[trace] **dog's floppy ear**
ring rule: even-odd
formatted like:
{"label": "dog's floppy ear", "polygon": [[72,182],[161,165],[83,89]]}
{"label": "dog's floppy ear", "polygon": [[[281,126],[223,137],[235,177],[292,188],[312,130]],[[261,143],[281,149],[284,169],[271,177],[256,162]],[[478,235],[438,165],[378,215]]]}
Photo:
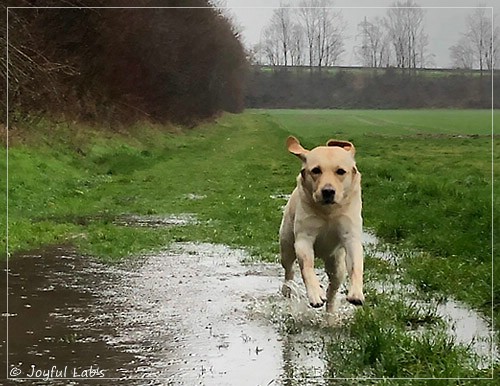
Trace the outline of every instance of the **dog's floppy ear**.
{"label": "dog's floppy ear", "polygon": [[329,146],[336,147],[340,147],[347,151],[352,153],[353,157],[355,154],[355,148],[353,144],[351,142],[338,140],[333,139],[329,139],[331,140],[328,140],[326,145]]}
{"label": "dog's floppy ear", "polygon": [[293,154],[297,156],[298,156],[304,163],[306,159],[306,155],[309,151],[303,148],[298,140],[298,139],[293,136],[289,136],[287,139],[286,143],[288,151]]}

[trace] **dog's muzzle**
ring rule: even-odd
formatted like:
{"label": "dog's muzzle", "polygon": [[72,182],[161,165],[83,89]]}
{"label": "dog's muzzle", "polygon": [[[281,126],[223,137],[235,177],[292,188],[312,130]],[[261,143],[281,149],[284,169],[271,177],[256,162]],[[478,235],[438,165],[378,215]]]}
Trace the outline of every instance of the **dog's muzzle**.
{"label": "dog's muzzle", "polygon": [[335,195],[335,191],[332,186],[328,185],[326,185],[321,191],[322,196],[323,204],[328,205],[333,204],[334,202]]}

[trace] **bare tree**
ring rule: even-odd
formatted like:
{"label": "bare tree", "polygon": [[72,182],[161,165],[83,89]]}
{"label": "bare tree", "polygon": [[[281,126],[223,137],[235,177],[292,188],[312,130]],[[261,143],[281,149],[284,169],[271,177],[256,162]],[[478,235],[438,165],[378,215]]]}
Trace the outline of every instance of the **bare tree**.
{"label": "bare tree", "polygon": [[303,27],[308,51],[308,60],[310,66],[317,65],[318,67],[335,64],[344,50],[343,38],[345,26],[341,13],[333,8],[333,0],[301,0],[298,14],[298,18],[301,26]]}
{"label": "bare tree", "polygon": [[279,42],[279,32],[278,30],[279,26],[275,24],[270,24],[264,29],[263,36],[264,34],[264,39],[261,44],[261,49],[266,62],[271,65],[275,66],[283,64],[281,52],[281,46]]}
{"label": "bare tree", "polygon": [[487,64],[490,66],[489,69],[496,69],[500,68],[500,28],[498,25],[493,28],[492,33],[489,39],[489,44],[491,61]]}
{"label": "bare tree", "polygon": [[300,2],[301,9],[299,7],[299,18],[300,22],[305,34],[306,41],[308,52],[308,58],[309,66],[312,67],[314,62],[315,42],[316,37],[318,34],[318,25],[317,9],[315,8],[317,1],[315,0],[304,0]]}
{"label": "bare tree", "polygon": [[305,58],[304,52],[305,44],[305,36],[304,31],[300,24],[295,21],[291,28],[290,35],[290,57],[292,66],[297,65],[302,65],[306,62],[304,60]]}
{"label": "bare tree", "polygon": [[498,26],[493,27],[492,16],[487,9],[478,7],[474,11],[467,19],[467,30],[465,35],[473,49],[481,71],[484,69],[490,70],[495,67],[500,49],[500,31]]}
{"label": "bare tree", "polygon": [[281,46],[281,50],[283,57],[283,63],[286,67],[288,64],[288,60],[291,43],[291,33],[292,25],[291,12],[289,7],[288,9],[286,4],[281,3],[280,7],[273,12],[273,16],[271,20],[271,23],[276,25],[277,35]]}
{"label": "bare tree", "polygon": [[261,48],[264,52],[268,63],[274,65],[283,65],[287,66],[289,63],[292,47],[294,43],[292,39],[294,33],[293,29],[294,27],[293,16],[290,8],[285,3],[281,3],[280,7],[274,10],[268,25],[265,28],[263,32],[265,37],[263,42],[261,42],[262,47]]}
{"label": "bare tree", "polygon": [[318,38],[318,66],[327,65],[334,65],[344,51],[343,34],[344,34],[345,26],[341,13],[336,11],[331,8],[322,8],[320,23],[320,35]]}
{"label": "bare tree", "polygon": [[467,16],[466,23],[466,30],[456,45],[450,47],[450,55],[453,66],[460,68],[478,68],[482,73],[485,69],[490,70],[497,65],[498,57],[500,50],[500,30],[498,26],[493,27],[492,20],[492,16],[486,8],[482,7],[477,7],[471,14]]}
{"label": "bare tree", "polygon": [[360,60],[363,66],[370,67],[377,67],[388,66],[389,62],[389,50],[387,38],[385,31],[383,27],[383,22],[381,18],[377,16],[372,22],[365,17],[363,21],[358,24],[358,35],[361,39],[361,46],[356,47],[356,54]]}
{"label": "bare tree", "polygon": [[403,10],[400,8],[392,8],[388,10],[387,15],[384,19],[384,23],[387,30],[390,41],[391,46],[392,46],[396,61],[395,65],[398,67],[405,67],[409,62],[408,60],[405,41],[406,41],[405,36],[406,31],[405,31]]}
{"label": "bare tree", "polygon": [[474,51],[474,55],[478,61],[481,73],[485,67],[490,67],[491,57],[491,51],[488,46],[490,41],[492,31],[491,30],[491,16],[489,19],[484,8],[476,8],[471,15],[468,16],[466,20],[467,30],[465,35],[471,46]]}
{"label": "bare tree", "polygon": [[450,47],[450,55],[452,63],[452,67],[456,68],[467,69],[473,69],[475,60],[474,57],[474,51],[469,42],[465,37],[462,37],[457,44]]}
{"label": "bare tree", "polygon": [[343,36],[345,27],[341,14],[333,9],[331,0],[303,0],[300,4],[300,8],[294,12],[284,3],[274,11],[270,21],[263,31],[264,40],[261,39],[260,48],[261,56],[264,56],[267,63],[273,65],[302,65],[307,63],[311,66],[322,66],[335,64],[344,50]]}
{"label": "bare tree", "polygon": [[428,37],[424,30],[424,19],[425,13],[423,9],[416,3],[412,0],[407,0],[394,3],[392,8],[388,9],[387,14],[384,20],[395,56],[397,67],[406,68],[415,68],[424,66],[425,58],[433,57],[427,53]]}
{"label": "bare tree", "polygon": [[418,58],[417,56],[416,66],[420,68],[426,68],[431,67],[435,65],[434,58],[435,58],[435,54],[428,52],[427,48],[429,44],[429,38],[427,34],[421,31],[417,38],[416,44],[417,46],[417,51]]}

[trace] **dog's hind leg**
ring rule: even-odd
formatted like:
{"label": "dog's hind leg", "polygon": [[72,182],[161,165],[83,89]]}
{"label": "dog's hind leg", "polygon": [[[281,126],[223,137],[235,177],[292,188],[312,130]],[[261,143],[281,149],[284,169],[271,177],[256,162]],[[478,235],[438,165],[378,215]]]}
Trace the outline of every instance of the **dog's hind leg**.
{"label": "dog's hind leg", "polygon": [[346,253],[344,248],[339,248],[330,256],[325,261],[325,270],[329,278],[329,284],[326,296],[327,300],[326,311],[329,313],[333,313],[335,310],[335,297],[339,287],[344,282],[346,274],[346,270],[345,259]]}

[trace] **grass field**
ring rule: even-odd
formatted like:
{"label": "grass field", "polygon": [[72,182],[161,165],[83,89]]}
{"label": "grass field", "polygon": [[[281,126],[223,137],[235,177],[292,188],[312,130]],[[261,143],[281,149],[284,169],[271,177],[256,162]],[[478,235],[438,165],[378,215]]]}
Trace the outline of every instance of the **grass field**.
{"label": "grass field", "polygon": [[[109,260],[138,254],[164,247],[169,242],[181,240],[208,241],[246,248],[258,259],[277,261],[277,236],[283,203],[271,196],[292,192],[300,166],[297,160],[286,152],[284,141],[289,134],[296,135],[305,147],[313,147],[331,138],[351,140],[356,146],[358,165],[363,177],[364,222],[366,226],[401,253],[402,257],[395,266],[367,255],[367,281],[384,281],[396,275],[401,282],[415,286],[421,299],[448,297],[463,301],[490,316],[492,305],[492,160],[497,166],[499,157],[498,141],[491,142],[491,111],[421,110],[407,111],[329,110],[251,110],[239,115],[225,115],[216,121],[191,130],[168,135],[156,127],[138,127],[125,134],[101,134],[89,128],[39,123],[31,127],[32,135],[18,134],[29,139],[16,141],[9,151],[9,252],[25,250],[42,244],[68,242],[74,244],[82,251]],[[342,349],[357,353],[349,361],[335,346],[330,349],[332,363],[344,363],[342,376],[418,377],[489,377],[491,370],[475,370],[470,355],[466,349],[449,341],[432,316],[421,321],[431,332],[412,339],[407,323],[421,312],[381,296],[368,284],[368,306],[359,310],[348,332],[353,338]],[[121,226],[113,220],[122,215],[167,215],[193,212],[199,223],[178,227],[147,229]],[[494,287],[494,319],[500,323],[500,289]],[[496,278],[500,278],[498,263],[494,270]],[[494,201],[494,212],[498,213],[498,201]],[[494,240],[493,247],[498,251],[498,241]],[[494,178],[500,173],[495,167]],[[452,380],[441,384],[455,384]]]}
{"label": "grass field", "polygon": [[[351,136],[368,135],[391,135],[396,136],[407,135],[440,135],[444,134],[459,135],[492,135],[492,118],[497,122],[500,115],[497,111],[493,117],[491,111],[483,110],[266,110],[267,114],[276,120],[287,129],[299,135],[305,135],[310,137],[335,134]],[[259,114],[261,110],[249,110]]]}

